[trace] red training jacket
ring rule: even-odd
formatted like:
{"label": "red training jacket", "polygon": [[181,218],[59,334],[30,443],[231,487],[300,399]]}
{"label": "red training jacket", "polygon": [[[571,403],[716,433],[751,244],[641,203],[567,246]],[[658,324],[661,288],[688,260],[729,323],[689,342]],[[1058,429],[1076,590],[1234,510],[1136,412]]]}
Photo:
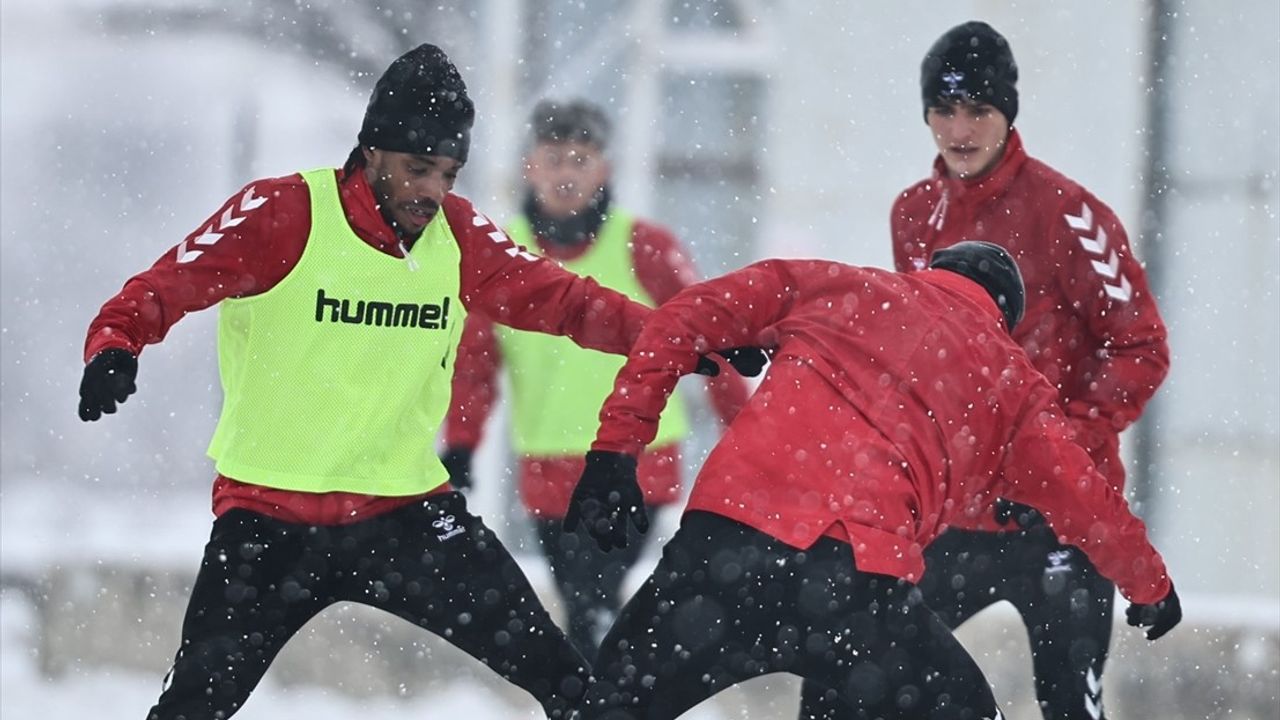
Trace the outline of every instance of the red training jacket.
{"label": "red training jacket", "polygon": [[[242,298],[266,292],[288,275],[301,256],[310,230],[310,191],[299,174],[255,181],[236,193],[190,235],[143,272],[128,280],[121,291],[105,303],[89,327],[84,356],[86,361],[106,348],[122,348],[139,355],[145,345],[161,342],[171,327],[189,312],[205,309],[227,298]],[[482,313],[512,327],[569,336],[583,346],[611,353],[627,353],[649,309],[519,248],[464,197],[448,195],[441,208],[461,249],[460,298],[469,311]],[[233,508],[245,508],[289,522],[322,525],[356,522],[414,501],[417,497],[383,497],[349,493],[300,493],[252,485],[219,475],[213,487],[213,508],[217,516]],[[352,172],[337,171],[341,202],[352,231],[370,246],[393,256],[402,256],[394,231],[381,216],[361,167]]]}
{"label": "red training jacket", "polygon": [[[495,401],[502,358],[491,321],[479,314],[468,315],[455,362],[452,402],[445,424],[445,442],[449,447],[475,448],[481,441],[484,426]],[[668,229],[638,218],[632,223],[632,264],[637,280],[658,306],[698,279],[693,263],[674,235]],[[569,456],[527,456],[520,458],[519,493],[527,512],[546,519],[563,519],[574,487],[585,468],[582,453]],[[670,504],[680,497],[680,466],[679,443],[647,449],[639,458],[638,477],[647,502],[652,505]],[[746,401],[748,393],[744,380],[735,372],[724,372],[706,382],[710,398],[722,423],[727,426]],[[543,256],[566,263],[588,252],[594,240],[577,245],[555,244],[538,235],[536,239]]]}
{"label": "red training jacket", "polygon": [[[891,221],[895,267],[903,272],[923,269],[934,251],[964,240],[986,240],[1007,248],[1019,264],[1027,290],[1026,312],[1012,336],[1026,351],[1034,366],[1059,390],[1059,400],[1080,441],[1116,490],[1123,489],[1125,472],[1119,456],[1119,432],[1135,421],[1166,375],[1169,364],[1167,334],[1142,267],[1130,250],[1125,231],[1113,211],[1082,187],[1026,153],[1019,134],[1012,130],[1003,156],[991,173],[974,180],[951,179],[939,157],[932,176],[902,192],[892,208]],[[993,518],[980,518],[974,529],[999,530]]]}
{"label": "red training jacket", "polygon": [[692,371],[701,352],[753,344],[776,349],[768,374],[705,462],[686,508],[727,516],[801,549],[823,535],[849,541],[859,570],[917,580],[924,570],[922,551],[948,524],[991,513],[993,501],[1001,496],[1039,508],[1063,541],[1076,545],[1135,603],[1162,600],[1170,587],[1163,560],[1147,539],[1145,527],[1076,443],[1058,405],[1056,391],[1008,335],[996,305],[979,285],[958,274],[939,270],[906,274],[817,260],[769,260],[685,290],[652,314],[603,409],[595,449],[633,454],[654,436],[657,416],[680,375]]}

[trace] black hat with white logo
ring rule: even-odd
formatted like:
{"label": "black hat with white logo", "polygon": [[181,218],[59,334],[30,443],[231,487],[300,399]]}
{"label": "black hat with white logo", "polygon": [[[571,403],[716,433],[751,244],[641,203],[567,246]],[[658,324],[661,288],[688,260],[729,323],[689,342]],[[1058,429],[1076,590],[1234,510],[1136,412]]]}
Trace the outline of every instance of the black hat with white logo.
{"label": "black hat with white logo", "polygon": [[989,104],[1001,112],[1012,127],[1018,111],[1018,70],[1007,40],[989,25],[978,21],[970,21],[950,29],[938,39],[925,56],[921,68],[922,97],[927,118],[927,108],[955,102],[980,102]]}

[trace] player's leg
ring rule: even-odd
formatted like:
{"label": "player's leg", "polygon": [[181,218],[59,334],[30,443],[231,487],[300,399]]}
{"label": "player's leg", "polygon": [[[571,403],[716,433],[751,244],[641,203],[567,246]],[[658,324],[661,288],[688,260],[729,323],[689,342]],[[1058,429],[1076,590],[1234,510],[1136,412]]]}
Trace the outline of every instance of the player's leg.
{"label": "player's leg", "polygon": [[311,618],[334,600],[329,590],[330,563],[323,530],[317,535],[309,527],[284,523],[244,510],[231,510],[215,520],[183,621],[181,645],[160,699],[148,714],[148,720],[209,720],[227,718],[234,714],[244,703],[284,644]]}
{"label": "player's leg", "polygon": [[582,696],[589,678],[590,666],[546,612],[520,568],[496,536],[478,517],[469,513],[461,493],[448,493],[361,524],[353,536],[360,560],[347,585],[348,599],[382,608],[431,631],[482,662],[504,678],[531,693],[551,718],[567,718]]}
{"label": "player's leg", "polygon": [[594,658],[602,637],[612,624],[622,604],[621,584],[644,546],[645,537],[630,526],[627,547],[601,552],[582,526],[575,533],[564,533],[560,520],[536,520],[536,528],[542,551],[547,558],[561,598],[566,607],[567,635],[588,658]]}
{"label": "player's leg", "polygon": [[[951,530],[944,533],[925,550],[926,571],[918,587],[926,605],[949,627],[955,628],[981,610],[1004,598],[1006,567],[1010,560],[1007,553],[1008,539],[1005,534]],[[851,720],[860,716],[838,699],[836,690],[806,678],[802,684],[799,720]]]}
{"label": "player's leg", "polygon": [[806,651],[809,630],[795,617],[807,555],[746,526],[712,514],[691,511],[683,519],[680,529],[664,548],[658,566],[626,605],[602,644],[595,667],[596,679],[584,707],[584,720],[672,720],[726,687],[771,672],[796,672]]}
{"label": "player's leg", "polygon": [[828,635],[832,640],[819,662],[809,662],[803,672],[813,688],[822,688],[828,705],[839,709],[836,717],[860,720],[926,718],[933,720],[992,720],[1000,717],[990,686],[979,667],[952,634],[949,628],[924,605],[920,591],[910,584],[888,576],[855,572],[847,597],[836,604],[841,610]]}
{"label": "player's leg", "polygon": [[1041,545],[1035,562],[1027,562],[1029,575],[1026,597],[1016,602],[1027,626],[1032,652],[1037,696],[1045,720],[1103,720],[1102,675],[1109,648],[1115,591],[1113,583],[1102,577],[1081,550],[1049,539]]}

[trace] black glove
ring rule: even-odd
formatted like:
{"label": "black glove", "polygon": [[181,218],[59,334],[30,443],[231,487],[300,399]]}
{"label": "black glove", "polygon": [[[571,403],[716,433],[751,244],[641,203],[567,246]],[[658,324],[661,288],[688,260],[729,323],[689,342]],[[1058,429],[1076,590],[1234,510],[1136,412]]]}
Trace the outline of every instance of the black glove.
{"label": "black glove", "polygon": [[564,532],[573,533],[581,523],[603,551],[626,547],[628,516],[639,533],[647,532],[649,523],[636,473],[637,459],[622,453],[599,451],[588,451],[583,473],[573,492],[563,526]]}
{"label": "black glove", "polygon": [[473,448],[459,447],[447,447],[440,459],[449,475],[450,482],[456,489],[463,490],[472,488],[471,468],[473,453]]}
{"label": "black glove", "polygon": [[[715,353],[722,357],[741,375],[745,377],[754,377],[760,374],[768,360],[768,356],[763,349],[756,347],[738,347],[722,350]],[[705,355],[699,357],[694,373],[712,377],[718,376],[720,370],[718,364]]]}
{"label": "black glove", "polygon": [[753,377],[758,376],[769,361],[769,356],[762,348],[747,346],[731,348],[719,351],[718,354],[725,358],[738,373],[745,377]]}
{"label": "black glove", "polygon": [[1147,640],[1156,640],[1164,635],[1182,620],[1182,612],[1179,598],[1171,582],[1169,593],[1161,600],[1154,604],[1143,604],[1131,603],[1126,612],[1128,625],[1136,627],[1148,627],[1146,634]]}
{"label": "black glove", "polygon": [[1012,518],[1022,530],[1028,530],[1038,527],[1044,526],[1046,522],[1042,514],[1036,509],[1027,505],[1002,498],[998,498],[995,503],[994,510],[994,516],[997,522],[1005,526]]}
{"label": "black glove", "polygon": [[84,421],[96,421],[104,414],[116,413],[116,404],[124,402],[128,396],[136,392],[137,358],[131,353],[121,348],[110,348],[97,353],[85,367],[80,387],[79,417]]}

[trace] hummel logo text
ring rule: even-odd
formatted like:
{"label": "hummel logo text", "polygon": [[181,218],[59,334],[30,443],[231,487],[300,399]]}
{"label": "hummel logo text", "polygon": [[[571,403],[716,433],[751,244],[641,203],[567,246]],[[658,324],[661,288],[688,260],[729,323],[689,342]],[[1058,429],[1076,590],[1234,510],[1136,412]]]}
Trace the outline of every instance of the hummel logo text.
{"label": "hummel logo text", "polygon": [[447,328],[450,298],[445,296],[440,304],[391,303],[387,302],[358,300],[354,302],[348,299],[327,298],[323,289],[318,289],[315,310],[315,321],[323,323],[327,317],[330,322],[370,325],[380,327],[416,327],[430,330]]}

